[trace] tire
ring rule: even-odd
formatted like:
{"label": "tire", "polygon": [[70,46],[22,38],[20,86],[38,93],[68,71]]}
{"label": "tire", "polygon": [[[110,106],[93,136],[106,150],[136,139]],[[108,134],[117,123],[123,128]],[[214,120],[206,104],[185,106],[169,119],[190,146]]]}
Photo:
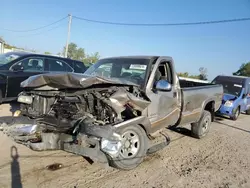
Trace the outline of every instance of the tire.
{"label": "tire", "polygon": [[137,152],[135,154],[128,156],[129,152],[126,152],[125,146],[126,147],[127,147],[129,142],[125,141],[120,152],[118,157],[116,158],[112,158],[108,156],[109,161],[109,165],[115,168],[116,168],[124,170],[129,170],[133,169],[142,163],[143,159],[146,154],[148,147],[148,138],[143,128],[138,125],[131,125],[120,130],[119,132],[120,133],[124,139],[131,137],[131,141],[132,139],[133,138],[137,138],[138,142],[134,142],[136,143],[129,145],[135,148],[133,149],[137,148]]}
{"label": "tire", "polygon": [[204,110],[200,119],[197,123],[192,123],[191,126],[191,132],[193,137],[200,139],[206,136],[208,133],[210,129],[212,120],[212,116],[210,112],[206,110]]}
{"label": "tire", "polygon": [[233,111],[233,116],[230,117],[230,119],[236,121],[238,118],[240,114],[240,107],[239,107],[234,110]]}
{"label": "tire", "polygon": [[250,115],[250,107],[247,111],[246,109],[246,114],[249,115]]}

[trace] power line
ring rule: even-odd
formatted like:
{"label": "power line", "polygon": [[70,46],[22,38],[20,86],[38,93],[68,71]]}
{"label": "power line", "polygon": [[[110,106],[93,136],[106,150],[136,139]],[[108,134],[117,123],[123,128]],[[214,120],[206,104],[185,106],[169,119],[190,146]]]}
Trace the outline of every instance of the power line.
{"label": "power line", "polygon": [[54,30],[62,26],[62,24],[59,25],[55,27],[53,27],[45,31],[33,34],[19,36],[17,36],[21,38],[24,37],[29,37],[43,34],[50,31]]}
{"label": "power line", "polygon": [[106,21],[94,20],[81,17],[73,16],[72,16],[73,18],[81,20],[88,22],[104,24],[115,25],[132,26],[180,26],[197,25],[213,24],[226,23],[233,22],[237,22],[250,21],[250,17],[248,18],[239,18],[235,19],[219,20],[207,21],[195,22],[191,22],[173,23],[157,23],[153,24],[147,23],[132,23],[114,22]]}
{"label": "power line", "polygon": [[39,30],[50,26],[62,21],[63,20],[67,18],[69,16],[65,16],[67,17],[64,17],[54,22],[47,25],[32,29],[26,30],[13,30],[4,28],[0,28],[0,29],[12,32],[27,32]]}

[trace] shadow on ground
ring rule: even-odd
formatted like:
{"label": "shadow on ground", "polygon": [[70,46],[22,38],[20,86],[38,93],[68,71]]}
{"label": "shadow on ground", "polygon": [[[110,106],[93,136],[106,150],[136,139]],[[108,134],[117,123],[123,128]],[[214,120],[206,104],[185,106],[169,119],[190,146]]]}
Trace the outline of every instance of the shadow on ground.
{"label": "shadow on ground", "polygon": [[20,104],[17,102],[13,102],[9,103],[10,105],[10,109],[8,110],[12,113],[12,117],[14,115],[15,111],[20,109]]}
{"label": "shadow on ground", "polygon": [[11,156],[12,160],[11,165],[11,188],[22,188],[21,177],[20,171],[20,167],[18,159],[19,159],[19,155],[16,147],[14,146],[12,146],[11,149]]}
{"label": "shadow on ground", "polygon": [[216,123],[226,126],[232,128],[245,132],[250,133],[250,130],[248,130],[238,127],[224,123],[220,121],[216,121]]}
{"label": "shadow on ground", "polygon": [[216,115],[218,116],[215,116],[215,121],[222,121],[226,119],[227,120],[232,120],[230,118],[225,116],[220,115]]}
{"label": "shadow on ground", "polygon": [[190,136],[191,138],[191,131],[188,129],[184,127],[170,127],[169,130],[170,130],[177,133],[182,134],[184,136]]}

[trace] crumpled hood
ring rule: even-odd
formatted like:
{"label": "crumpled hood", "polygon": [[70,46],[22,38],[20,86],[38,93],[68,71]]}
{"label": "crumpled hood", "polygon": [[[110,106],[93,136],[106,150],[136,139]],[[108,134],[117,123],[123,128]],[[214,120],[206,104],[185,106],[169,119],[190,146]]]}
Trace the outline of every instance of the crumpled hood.
{"label": "crumpled hood", "polygon": [[41,74],[32,76],[27,79],[21,83],[21,87],[26,88],[37,88],[47,86],[51,88],[61,89],[72,88],[79,89],[83,88],[87,88],[93,85],[102,84],[111,84],[126,85],[130,85],[139,86],[131,82],[124,80],[111,78],[113,80],[109,79],[95,76],[91,76],[83,74],[73,73],[48,73],[46,74]]}
{"label": "crumpled hood", "polygon": [[234,100],[238,98],[237,96],[229,94],[225,94],[224,92],[223,99],[225,101],[230,100]]}

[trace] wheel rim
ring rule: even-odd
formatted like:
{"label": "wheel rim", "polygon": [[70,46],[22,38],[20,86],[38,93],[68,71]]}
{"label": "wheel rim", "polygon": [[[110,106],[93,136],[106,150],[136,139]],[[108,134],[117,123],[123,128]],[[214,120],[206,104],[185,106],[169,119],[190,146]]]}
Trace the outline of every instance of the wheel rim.
{"label": "wheel rim", "polygon": [[203,133],[207,131],[209,127],[210,121],[210,117],[207,116],[204,120],[203,122],[202,129]]}
{"label": "wheel rim", "polygon": [[123,158],[132,158],[136,156],[138,152],[140,147],[140,143],[138,134],[133,131],[129,130],[131,131],[127,131],[122,134],[123,142],[123,144],[120,153],[121,154]]}

